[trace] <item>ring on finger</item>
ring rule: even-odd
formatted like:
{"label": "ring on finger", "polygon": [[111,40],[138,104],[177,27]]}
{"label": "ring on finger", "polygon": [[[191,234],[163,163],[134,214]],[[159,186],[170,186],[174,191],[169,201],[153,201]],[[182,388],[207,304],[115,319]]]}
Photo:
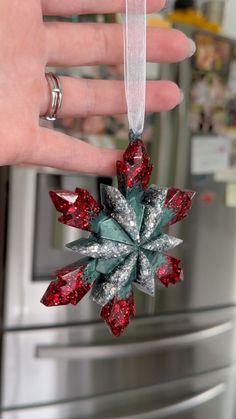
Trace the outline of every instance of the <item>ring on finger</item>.
{"label": "ring on finger", "polygon": [[62,89],[59,77],[55,74],[51,72],[45,74],[46,79],[48,83],[50,91],[50,105],[47,111],[43,117],[45,119],[49,121],[56,121],[58,112],[61,107],[62,103]]}

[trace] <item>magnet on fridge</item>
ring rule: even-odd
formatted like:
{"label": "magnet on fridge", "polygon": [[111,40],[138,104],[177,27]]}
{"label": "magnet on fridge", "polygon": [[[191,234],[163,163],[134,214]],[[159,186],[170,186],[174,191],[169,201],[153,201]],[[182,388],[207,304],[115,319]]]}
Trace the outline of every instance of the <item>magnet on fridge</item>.
{"label": "magnet on fridge", "polygon": [[226,185],[226,206],[229,208],[236,208],[236,183],[230,183]]}

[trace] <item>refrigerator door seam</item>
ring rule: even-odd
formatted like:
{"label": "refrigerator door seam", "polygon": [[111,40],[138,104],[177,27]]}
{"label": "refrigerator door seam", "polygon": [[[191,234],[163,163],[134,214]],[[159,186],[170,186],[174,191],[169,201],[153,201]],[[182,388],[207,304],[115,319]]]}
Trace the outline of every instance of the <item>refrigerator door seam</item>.
{"label": "refrigerator door seam", "polygon": [[136,414],[134,415],[115,417],[112,419],[161,419],[165,417],[175,414],[175,415],[191,409],[193,409],[214,399],[218,397],[225,392],[226,388],[225,384],[222,383],[205,391],[197,395],[190,398],[174,404],[169,406],[165,407],[145,413]]}
{"label": "refrigerator door seam", "polygon": [[145,354],[174,347],[182,347],[191,344],[223,334],[233,329],[234,323],[229,321],[216,326],[191,333],[175,336],[147,341],[107,345],[79,346],[42,346],[38,345],[36,348],[36,357],[40,358],[67,359],[102,359],[111,358],[126,357]]}

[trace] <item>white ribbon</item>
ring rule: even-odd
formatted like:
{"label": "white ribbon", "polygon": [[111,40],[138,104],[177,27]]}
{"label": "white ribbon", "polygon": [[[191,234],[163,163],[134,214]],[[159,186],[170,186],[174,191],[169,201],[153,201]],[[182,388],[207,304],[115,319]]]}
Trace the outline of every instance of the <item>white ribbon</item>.
{"label": "white ribbon", "polygon": [[126,0],[126,13],[124,17],[124,73],[125,89],[128,112],[129,127],[135,136],[140,136],[144,130],[145,108],[146,84],[146,25],[147,21],[146,16],[146,0]]}

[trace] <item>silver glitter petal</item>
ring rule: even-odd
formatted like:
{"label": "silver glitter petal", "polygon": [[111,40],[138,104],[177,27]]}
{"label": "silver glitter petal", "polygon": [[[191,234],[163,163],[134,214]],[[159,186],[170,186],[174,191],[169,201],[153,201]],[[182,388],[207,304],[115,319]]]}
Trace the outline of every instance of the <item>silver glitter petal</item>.
{"label": "silver glitter petal", "polygon": [[168,191],[168,188],[161,188],[155,185],[150,185],[150,187],[145,191],[143,199],[143,203],[146,205],[154,207],[160,206],[162,208],[165,202]]}
{"label": "silver glitter petal", "polygon": [[136,287],[147,294],[153,296],[155,295],[155,282],[154,273],[152,269],[152,267],[149,261],[143,252],[139,252],[138,260],[137,279],[136,277],[135,283]]}
{"label": "silver glitter petal", "polygon": [[140,238],[138,229],[137,224],[136,215],[134,210],[128,203],[122,194],[119,190],[111,186],[104,185],[103,188],[105,202],[103,202],[105,208],[109,210],[110,214],[124,229],[130,236],[133,240],[139,242]]}
{"label": "silver glitter petal", "polygon": [[163,233],[160,237],[155,240],[147,242],[141,246],[144,247],[142,248],[152,251],[156,251],[162,253],[174,248],[182,243],[183,241],[177,238],[164,234]]}
{"label": "silver glitter petal", "polygon": [[128,282],[133,269],[137,261],[138,253],[134,252],[126,258],[125,262],[121,265],[119,265],[117,269],[109,276],[105,278],[104,282],[98,281],[94,283],[91,293],[91,298],[95,301],[100,305],[103,306],[113,299],[114,297]]}
{"label": "silver glitter petal", "polygon": [[129,254],[133,251],[133,247],[122,243],[101,239],[99,241],[87,240],[78,240],[67,245],[71,249],[82,254],[83,255],[94,258],[102,258],[106,259],[115,258],[122,256],[125,256]]}
{"label": "silver glitter petal", "polygon": [[144,215],[142,227],[141,238],[141,244],[142,244],[148,241],[154,231],[160,223],[162,219],[162,210],[147,206],[148,207],[145,207]]}
{"label": "silver glitter petal", "polygon": [[146,243],[150,238],[152,234],[162,220],[163,209],[165,202],[168,190],[168,188],[158,188],[153,185],[145,192],[143,203],[144,201],[145,207],[143,222],[141,232],[141,244]]}

